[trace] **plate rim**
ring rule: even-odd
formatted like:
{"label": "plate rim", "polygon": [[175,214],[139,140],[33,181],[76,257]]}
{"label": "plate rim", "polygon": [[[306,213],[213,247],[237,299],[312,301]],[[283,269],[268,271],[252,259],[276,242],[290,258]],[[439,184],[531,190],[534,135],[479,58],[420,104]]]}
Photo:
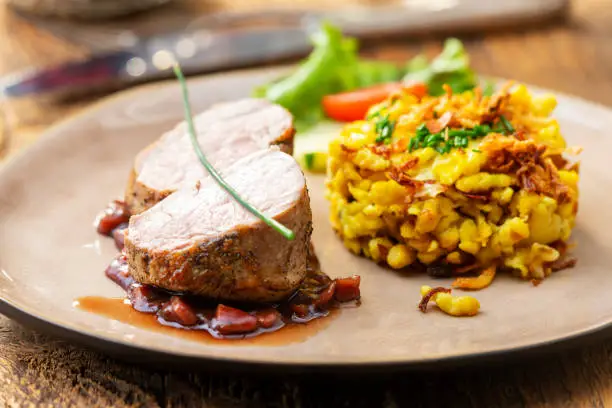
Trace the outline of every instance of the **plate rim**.
{"label": "plate rim", "polygon": [[[170,364],[180,361],[182,366],[186,363],[208,362],[220,367],[239,367],[259,371],[266,369],[290,371],[297,370],[332,371],[358,367],[368,371],[379,370],[389,370],[452,366],[490,361],[509,356],[520,356],[538,352],[542,354],[559,349],[559,346],[570,346],[577,343],[583,343],[587,340],[603,337],[612,337],[612,320],[605,323],[593,325],[589,328],[558,337],[524,345],[459,355],[450,355],[416,360],[341,362],[303,362],[250,360],[243,358],[178,354],[114,339],[76,327],[72,327],[64,322],[45,319],[14,304],[4,297],[0,291],[0,313],[27,326],[37,328],[42,327],[43,332],[56,334],[60,337],[70,339],[82,345],[89,346],[93,344],[95,348],[109,354],[118,354],[129,360],[131,356],[156,356]],[[147,92],[177,84],[173,79],[137,86],[105,97],[76,113],[60,120],[43,131],[36,142],[10,157],[0,165],[0,179],[21,161],[26,159],[33,152],[62,137],[62,128],[85,118],[118,101],[131,99],[135,94]],[[612,118],[612,108],[596,102],[592,102],[580,97],[523,83],[528,87],[539,92],[553,92],[559,101],[567,100],[584,108]],[[281,74],[294,65],[235,70],[189,78],[189,82],[212,80],[216,78],[231,76],[235,77],[255,75],[264,72]],[[499,78],[483,77],[495,79],[498,83],[505,80]]]}
{"label": "plate rim", "polygon": [[[149,364],[154,360],[154,366],[185,368],[197,367],[246,372],[281,372],[289,374],[342,372],[356,375],[366,373],[384,372],[389,373],[401,371],[437,369],[447,370],[463,366],[477,367],[486,364],[499,363],[509,357],[524,359],[530,356],[543,356],[578,347],[583,347],[595,342],[612,338],[612,322],[562,337],[506,349],[500,349],[467,354],[438,357],[416,360],[352,362],[299,362],[277,361],[269,362],[226,357],[178,354],[144,347],[95,334],[48,320],[27,312],[11,304],[0,297],[0,313],[12,320],[27,327],[38,330],[49,336],[56,336],[64,340],[72,341],[86,348],[92,348],[105,354],[118,357],[126,361]],[[210,366],[202,367],[203,362],[211,364]],[[359,367],[360,372],[350,371]]]}

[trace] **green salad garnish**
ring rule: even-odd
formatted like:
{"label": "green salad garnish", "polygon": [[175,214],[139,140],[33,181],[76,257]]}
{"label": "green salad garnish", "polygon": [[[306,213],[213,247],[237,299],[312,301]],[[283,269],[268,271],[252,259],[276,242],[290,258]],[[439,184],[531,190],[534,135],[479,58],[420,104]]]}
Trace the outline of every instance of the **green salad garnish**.
{"label": "green salad garnish", "polygon": [[451,38],[446,40],[442,52],[430,62],[423,56],[418,56],[412,59],[407,65],[407,72],[404,77],[404,81],[415,81],[422,82],[428,85],[429,93],[434,96],[438,96],[444,93],[442,86],[447,83],[454,92],[460,93],[474,88],[477,84],[477,79],[475,74],[469,65],[469,57],[462,43],[457,39]]}
{"label": "green salad garnish", "polygon": [[281,105],[290,111],[296,119],[296,127],[301,128],[314,124],[323,118],[323,111],[321,107],[321,99],[325,95],[356,88],[360,85],[357,76],[357,42],[352,38],[343,37],[340,31],[331,25],[325,24],[312,37],[314,49],[295,71],[288,76],[258,88],[254,92],[255,96],[262,97]]}
{"label": "green salad garnish", "polygon": [[[474,88],[478,82],[476,76],[469,65],[469,57],[460,41],[453,38],[446,40],[442,52],[430,62],[425,56],[417,56],[402,66],[389,62],[361,59],[358,55],[358,43],[354,38],[343,36],[339,29],[329,24],[324,24],[312,35],[313,51],[292,73],[255,89],[254,96],[265,98],[286,108],[295,116],[297,130],[302,130],[324,119],[321,101],[324,96],[390,82],[407,81],[419,81],[425,83],[433,96],[443,94],[442,84],[448,84],[454,92],[461,92]],[[492,87],[485,90],[491,93]]]}

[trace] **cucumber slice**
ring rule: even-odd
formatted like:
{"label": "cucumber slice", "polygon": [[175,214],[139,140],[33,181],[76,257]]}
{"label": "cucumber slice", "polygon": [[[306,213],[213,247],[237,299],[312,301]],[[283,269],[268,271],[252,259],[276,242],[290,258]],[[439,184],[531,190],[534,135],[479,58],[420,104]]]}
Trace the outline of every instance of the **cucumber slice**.
{"label": "cucumber slice", "polygon": [[328,156],[327,152],[311,152],[303,154],[299,159],[298,157],[298,161],[302,167],[306,170],[313,172],[320,173],[325,173],[326,169],[327,158]]}

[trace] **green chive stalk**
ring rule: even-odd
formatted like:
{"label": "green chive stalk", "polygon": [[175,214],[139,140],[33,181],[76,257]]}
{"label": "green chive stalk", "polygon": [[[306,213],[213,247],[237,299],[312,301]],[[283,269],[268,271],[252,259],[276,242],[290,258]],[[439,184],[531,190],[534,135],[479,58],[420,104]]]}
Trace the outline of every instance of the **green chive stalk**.
{"label": "green chive stalk", "polygon": [[505,134],[509,135],[514,133],[515,131],[514,127],[512,125],[509,121],[504,115],[500,115],[500,117],[499,118],[502,125],[506,131],[507,133]]}
{"label": "green chive stalk", "polygon": [[240,196],[238,192],[229,185],[211,164],[207,159],[198,142],[189,100],[189,96],[185,78],[179,65],[176,62],[173,66],[173,70],[181,86],[185,118],[187,124],[190,137],[193,147],[199,159],[202,164],[221,187],[227,191],[238,203],[269,226],[289,240],[293,240],[295,236],[294,232],[274,219],[267,216]]}

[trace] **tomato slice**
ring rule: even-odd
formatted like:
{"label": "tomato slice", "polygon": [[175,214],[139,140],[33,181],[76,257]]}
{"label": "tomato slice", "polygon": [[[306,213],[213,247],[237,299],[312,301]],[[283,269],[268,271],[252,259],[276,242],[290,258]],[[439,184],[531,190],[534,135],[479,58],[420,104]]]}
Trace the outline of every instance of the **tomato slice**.
{"label": "tomato slice", "polygon": [[322,100],[323,110],[328,117],[335,120],[345,122],[363,119],[371,106],[377,103],[384,101],[391,93],[402,90],[409,92],[419,97],[423,97],[427,94],[428,90],[425,84],[419,82],[403,83],[399,82],[397,83],[387,83],[357,90],[324,96]]}

